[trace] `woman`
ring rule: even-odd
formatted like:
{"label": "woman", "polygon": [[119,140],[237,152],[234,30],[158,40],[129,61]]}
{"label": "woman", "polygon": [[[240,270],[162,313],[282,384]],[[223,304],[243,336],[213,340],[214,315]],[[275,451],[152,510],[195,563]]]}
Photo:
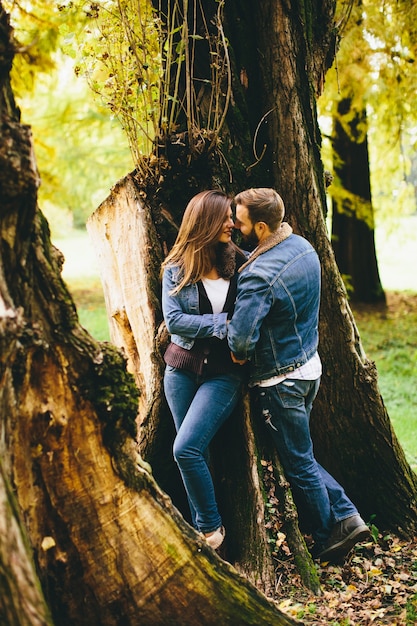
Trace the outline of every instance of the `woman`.
{"label": "woman", "polygon": [[242,368],[232,362],[226,339],[227,321],[231,317],[236,293],[236,270],[246,259],[231,240],[234,225],[230,198],[220,190],[208,190],[193,196],[186,209],[175,244],[163,264],[162,295],[163,314],[171,340],[164,357],[166,365],[164,380],[165,395],[173,417],[177,433],[174,443],[173,451],[187,494],[194,526],[204,535],[208,544],[215,550],[222,544],[225,532],[216,502],[214,488],[207,462],[209,444],[216,433],[234,409],[238,400],[242,381]]}

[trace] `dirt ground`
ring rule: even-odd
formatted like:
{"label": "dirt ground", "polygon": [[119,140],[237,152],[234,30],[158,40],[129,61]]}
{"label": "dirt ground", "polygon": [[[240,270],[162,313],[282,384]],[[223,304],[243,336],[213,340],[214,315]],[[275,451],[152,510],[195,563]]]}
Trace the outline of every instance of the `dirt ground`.
{"label": "dirt ground", "polygon": [[[377,313],[378,314],[390,317],[395,317],[409,313],[417,313],[417,293],[401,291],[395,292],[391,291],[386,293],[386,307],[380,304],[376,305],[358,304],[352,304],[353,311],[359,316],[373,314]],[[416,290],[417,288],[417,277],[416,279]]]}

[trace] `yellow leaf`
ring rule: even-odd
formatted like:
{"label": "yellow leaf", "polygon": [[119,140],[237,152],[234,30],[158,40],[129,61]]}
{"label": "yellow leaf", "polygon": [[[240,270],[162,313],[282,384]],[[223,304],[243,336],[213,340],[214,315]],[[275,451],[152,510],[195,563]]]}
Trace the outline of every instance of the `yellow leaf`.
{"label": "yellow leaf", "polygon": [[279,603],[279,608],[282,610],[284,610],[290,606],[291,606],[292,602],[290,599],[286,599]]}
{"label": "yellow leaf", "polygon": [[282,545],[286,538],[286,536],[284,533],[280,532],[277,533],[276,541],[276,545],[279,547]]}
{"label": "yellow leaf", "polygon": [[378,576],[384,573],[379,569],[377,568],[371,568],[368,574],[371,577]]}

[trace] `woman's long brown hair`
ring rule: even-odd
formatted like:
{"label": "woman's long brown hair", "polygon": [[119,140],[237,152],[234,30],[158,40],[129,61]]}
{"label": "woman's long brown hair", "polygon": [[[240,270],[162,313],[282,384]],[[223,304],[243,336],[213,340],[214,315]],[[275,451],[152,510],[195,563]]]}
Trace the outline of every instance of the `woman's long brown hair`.
{"label": "woman's long brown hair", "polygon": [[162,264],[162,270],[169,264],[179,266],[182,275],[179,283],[171,293],[178,293],[186,284],[196,282],[209,273],[215,264],[216,256],[216,248],[224,223],[227,219],[229,209],[231,205],[231,198],[220,190],[208,190],[199,193],[191,199],[185,210],[177,238],[171,250]]}

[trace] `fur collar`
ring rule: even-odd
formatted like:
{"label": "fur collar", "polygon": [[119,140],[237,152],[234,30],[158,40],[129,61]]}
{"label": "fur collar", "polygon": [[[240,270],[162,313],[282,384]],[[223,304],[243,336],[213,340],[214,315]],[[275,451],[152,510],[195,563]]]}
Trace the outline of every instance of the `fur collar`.
{"label": "fur collar", "polygon": [[240,267],[238,271],[240,272],[252,262],[256,258],[265,252],[271,249],[283,241],[290,236],[293,231],[292,227],[287,223],[283,222],[277,230],[259,244],[255,250],[251,254],[248,260]]}
{"label": "fur collar", "polygon": [[231,244],[225,244],[219,243],[216,248],[216,259],[215,264],[220,277],[228,280],[235,274],[236,268],[236,248]]}

